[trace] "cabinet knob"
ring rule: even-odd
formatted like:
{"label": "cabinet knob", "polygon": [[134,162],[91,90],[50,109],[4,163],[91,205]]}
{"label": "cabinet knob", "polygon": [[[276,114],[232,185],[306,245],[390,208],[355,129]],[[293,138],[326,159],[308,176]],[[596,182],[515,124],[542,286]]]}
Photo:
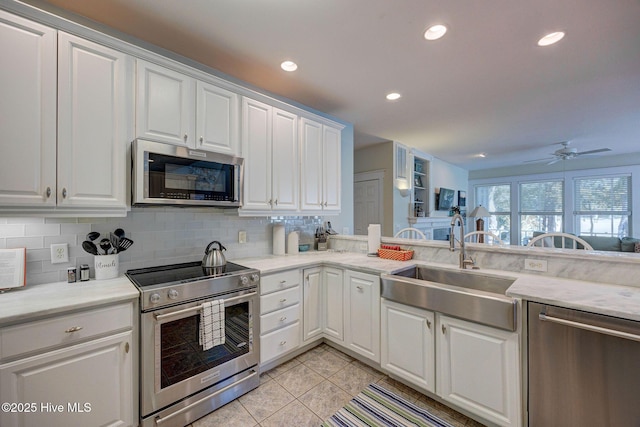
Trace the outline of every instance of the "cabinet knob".
{"label": "cabinet knob", "polygon": [[186,134],[184,134],[183,138],[186,143],[188,139],[188,135]]}
{"label": "cabinet knob", "polygon": [[280,280],[280,285],[282,286],[288,282],[286,280],[282,280],[281,282]]}
{"label": "cabinet knob", "polygon": [[278,203],[278,201],[276,198],[275,200],[275,204],[277,207]]}
{"label": "cabinet knob", "polygon": [[51,187],[47,187],[46,191],[45,193],[47,198],[49,198],[51,196],[52,190],[51,192]]}
{"label": "cabinet knob", "polygon": [[199,141],[200,139],[200,143],[203,143],[204,139],[203,136],[200,136]]}
{"label": "cabinet knob", "polygon": [[67,197],[67,192],[66,188],[63,188],[62,191],[62,197],[65,198]]}
{"label": "cabinet knob", "polygon": [[71,333],[79,331],[83,329],[83,327],[79,326],[74,326],[65,330],[65,333]]}
{"label": "cabinet knob", "polygon": [[442,333],[445,334],[446,334],[446,326],[443,324],[441,328],[442,329]]}
{"label": "cabinet knob", "polygon": [[430,328],[431,330],[431,321],[428,319],[426,319],[426,324],[429,330]]}
{"label": "cabinet knob", "polygon": [[125,353],[127,353],[128,354],[130,350],[130,346],[128,342],[126,342],[125,345]]}
{"label": "cabinet knob", "polygon": [[362,291],[363,289],[363,287],[358,285],[357,287],[356,285],[356,289],[359,291]]}
{"label": "cabinet knob", "polygon": [[283,303],[287,301],[287,299],[285,298],[281,299],[280,298],[280,303]]}
{"label": "cabinet knob", "polygon": [[273,205],[273,201],[271,198],[268,202],[268,203],[271,207]]}
{"label": "cabinet knob", "polygon": [[279,319],[282,323],[283,322],[287,320],[287,318],[288,317],[284,316]]}
{"label": "cabinet knob", "polygon": [[287,341],[281,341],[280,344],[280,346],[282,346],[286,345]]}

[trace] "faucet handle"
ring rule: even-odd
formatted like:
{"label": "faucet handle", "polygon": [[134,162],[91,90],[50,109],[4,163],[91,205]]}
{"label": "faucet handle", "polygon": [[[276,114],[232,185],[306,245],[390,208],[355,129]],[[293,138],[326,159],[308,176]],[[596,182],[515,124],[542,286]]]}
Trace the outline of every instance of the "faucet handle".
{"label": "faucet handle", "polygon": [[470,257],[463,259],[463,268],[465,269],[469,268],[466,266],[470,266],[472,269],[475,268],[475,261]]}

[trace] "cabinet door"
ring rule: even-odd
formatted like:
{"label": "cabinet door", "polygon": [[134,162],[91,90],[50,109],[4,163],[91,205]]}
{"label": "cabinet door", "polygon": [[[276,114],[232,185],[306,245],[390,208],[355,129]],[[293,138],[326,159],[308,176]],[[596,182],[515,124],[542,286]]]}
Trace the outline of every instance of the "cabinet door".
{"label": "cabinet door", "polygon": [[130,331],[2,365],[0,365],[0,401],[5,402],[35,403],[37,407],[35,412],[23,413],[0,412],[0,424],[4,427],[38,427],[42,426],[61,427],[82,425],[87,426],[134,426],[133,407],[132,333]]}
{"label": "cabinet door", "polygon": [[2,61],[0,68],[0,121],[0,139],[2,146],[2,154],[0,158],[0,206],[55,206],[56,172],[56,31],[52,29],[4,12],[0,10],[0,54]]}
{"label": "cabinet door", "polygon": [[196,129],[196,148],[211,151],[219,152],[231,155],[239,155],[238,126],[238,95],[232,92],[205,82],[198,81],[196,87],[197,110]]}
{"label": "cabinet door", "polygon": [[272,159],[272,182],[273,210],[279,210],[294,211],[298,210],[298,185],[299,177],[298,172],[299,168],[298,153],[297,116],[288,112],[274,108],[273,111],[273,139],[271,159]]}
{"label": "cabinet door", "polygon": [[195,99],[194,79],[190,77],[157,65],[141,60],[137,60],[136,119],[136,133],[137,137],[183,146],[195,147],[195,121],[194,117]]}
{"label": "cabinet door", "polygon": [[327,126],[323,126],[323,147],[324,151],[323,162],[323,207],[325,211],[330,211],[339,212],[341,208],[341,131]]}
{"label": "cabinet door", "polygon": [[133,114],[131,93],[133,72],[131,57],[122,53],[65,33],[60,32],[58,36],[59,45],[58,98],[58,205],[94,207],[113,207],[126,208],[126,148],[132,137],[132,120]]}
{"label": "cabinet door", "polygon": [[323,270],[323,281],[324,287],[323,292],[324,322],[324,332],[329,339],[340,342],[344,341],[344,270],[326,267]]}
{"label": "cabinet door", "polygon": [[433,312],[395,303],[391,301],[383,300],[381,315],[381,364],[383,368],[405,379],[415,385],[430,392],[435,392],[435,338],[433,332],[435,328],[435,317]]}
{"label": "cabinet door", "polygon": [[248,98],[243,98],[242,107],[242,154],[245,160],[244,169],[244,197],[243,210],[270,210],[272,205],[271,184],[272,171],[271,166],[272,144],[272,107]]}
{"label": "cabinet door", "polygon": [[501,426],[521,426],[520,383],[518,336],[517,332],[509,332],[445,316],[438,316],[438,331],[436,340],[438,373],[437,382],[437,394],[446,400],[475,413]]}
{"label": "cabinet door", "polygon": [[301,121],[301,179],[301,210],[322,210],[324,202],[323,197],[323,178],[322,173],[323,163],[322,124],[303,118]]}
{"label": "cabinet door", "polygon": [[306,340],[313,338],[322,333],[322,281],[321,268],[304,269],[303,304],[303,339]]}
{"label": "cabinet door", "polygon": [[346,300],[345,313],[346,325],[345,337],[347,346],[352,350],[376,362],[380,361],[380,287],[379,276],[356,272],[346,271]]}

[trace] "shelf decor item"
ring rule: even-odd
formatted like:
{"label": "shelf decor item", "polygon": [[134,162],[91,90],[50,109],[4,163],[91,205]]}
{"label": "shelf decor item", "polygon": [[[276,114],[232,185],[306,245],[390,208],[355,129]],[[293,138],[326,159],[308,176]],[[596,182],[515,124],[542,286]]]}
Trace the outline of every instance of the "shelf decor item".
{"label": "shelf decor item", "polygon": [[438,200],[438,210],[443,211],[449,211],[453,206],[453,202],[455,194],[454,190],[441,187],[437,198]]}

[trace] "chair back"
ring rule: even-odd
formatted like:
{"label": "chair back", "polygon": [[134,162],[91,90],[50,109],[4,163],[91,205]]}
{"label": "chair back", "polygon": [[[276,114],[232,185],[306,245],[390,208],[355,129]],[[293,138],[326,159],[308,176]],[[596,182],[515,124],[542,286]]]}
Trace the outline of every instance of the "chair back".
{"label": "chair back", "polygon": [[496,235],[490,232],[486,231],[473,231],[468,233],[464,235],[465,242],[478,243],[483,243],[497,245],[504,245],[505,243]]}
{"label": "chair back", "polygon": [[410,227],[399,230],[394,237],[398,238],[421,239],[426,239],[426,237],[424,233],[420,230],[416,228]]}
{"label": "chair back", "polygon": [[[571,234],[559,232],[552,232],[548,233],[544,233],[532,238],[528,243],[527,246],[545,247],[555,248],[556,247],[572,249],[576,249],[593,250],[593,247],[587,242],[579,237]],[[582,247],[578,247],[579,243]],[[556,245],[560,244],[560,246]]]}

